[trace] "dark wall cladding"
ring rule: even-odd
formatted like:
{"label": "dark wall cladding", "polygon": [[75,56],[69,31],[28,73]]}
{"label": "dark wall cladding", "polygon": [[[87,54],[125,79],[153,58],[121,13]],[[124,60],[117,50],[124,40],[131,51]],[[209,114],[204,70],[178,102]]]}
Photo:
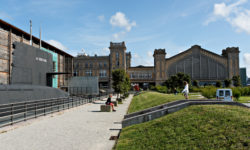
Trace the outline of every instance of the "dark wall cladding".
{"label": "dark wall cladding", "polygon": [[11,84],[22,84],[41,85],[46,86],[46,73],[51,72],[53,72],[53,66],[52,55],[46,52],[32,46],[22,43],[18,42],[14,42],[13,61],[12,65]]}

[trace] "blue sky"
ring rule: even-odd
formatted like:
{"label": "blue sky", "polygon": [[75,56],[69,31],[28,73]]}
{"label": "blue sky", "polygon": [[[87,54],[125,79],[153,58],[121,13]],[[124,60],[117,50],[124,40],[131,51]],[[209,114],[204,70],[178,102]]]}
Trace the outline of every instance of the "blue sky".
{"label": "blue sky", "polygon": [[239,47],[240,51],[240,67],[247,67],[248,76],[250,77],[250,0],[211,0],[207,1],[195,0],[122,0],[49,0],[0,0],[0,18],[29,33],[29,20],[31,19],[33,23],[33,35],[39,37],[39,28],[42,27],[42,39],[75,56],[80,52],[84,52],[90,55],[106,55],[110,53],[108,49],[110,41],[117,42],[125,41],[127,47],[127,51],[131,51],[132,55],[132,65],[153,65],[153,58],[152,56],[154,49],[165,48],[167,53],[166,57],[170,57],[190,48],[193,45],[198,44],[203,48],[221,55],[222,49],[229,47]]}

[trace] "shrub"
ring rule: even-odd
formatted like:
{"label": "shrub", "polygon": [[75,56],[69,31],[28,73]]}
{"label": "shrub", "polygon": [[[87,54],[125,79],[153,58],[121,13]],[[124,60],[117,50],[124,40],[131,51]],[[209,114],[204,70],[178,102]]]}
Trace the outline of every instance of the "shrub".
{"label": "shrub", "polygon": [[241,86],[241,81],[240,76],[233,76],[232,81],[233,79],[233,85],[236,87]]}
{"label": "shrub", "polygon": [[129,95],[129,93],[125,93],[124,96],[126,99]]}
{"label": "shrub", "polygon": [[210,99],[216,97],[216,90],[218,89],[212,86],[207,86],[201,90],[202,95],[207,98]]}
{"label": "shrub", "polygon": [[156,87],[152,85],[150,85],[150,90],[156,90]]}
{"label": "shrub", "polygon": [[201,88],[193,86],[191,86],[189,90],[191,91],[189,92],[201,92]]}
{"label": "shrub", "polygon": [[221,87],[222,86],[222,82],[221,81],[217,81],[216,83],[216,87]]}
{"label": "shrub", "polygon": [[233,97],[235,97],[237,101],[238,101],[241,95],[241,93],[239,89],[237,88],[233,88]]}
{"label": "shrub", "polygon": [[199,87],[199,84],[197,80],[194,80],[193,82],[193,86],[198,87]]}
{"label": "shrub", "polygon": [[167,93],[167,88],[168,87],[164,86],[157,85],[155,88],[157,89],[155,90],[161,93]]}
{"label": "shrub", "polygon": [[225,86],[225,87],[229,87],[231,85],[232,81],[230,79],[226,79],[224,80]]}

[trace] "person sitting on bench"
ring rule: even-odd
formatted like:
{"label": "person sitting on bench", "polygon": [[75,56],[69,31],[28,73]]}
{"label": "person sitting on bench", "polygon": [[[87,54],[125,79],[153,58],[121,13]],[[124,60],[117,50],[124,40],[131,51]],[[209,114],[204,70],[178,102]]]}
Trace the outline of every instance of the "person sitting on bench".
{"label": "person sitting on bench", "polygon": [[110,105],[112,107],[112,111],[117,111],[114,109],[114,105],[111,101],[112,94],[110,94],[106,102],[106,105]]}

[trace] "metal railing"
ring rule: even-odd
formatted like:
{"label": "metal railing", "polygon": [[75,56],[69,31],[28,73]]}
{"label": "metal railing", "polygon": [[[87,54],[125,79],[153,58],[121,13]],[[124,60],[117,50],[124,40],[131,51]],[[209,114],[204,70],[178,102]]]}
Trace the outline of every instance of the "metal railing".
{"label": "metal railing", "polygon": [[51,99],[47,99],[32,101],[21,102],[17,103],[5,104],[0,105],[0,127],[11,125],[12,125],[19,122],[28,120],[29,119],[36,118],[40,116],[44,116],[48,114],[52,114],[52,113],[61,111],[62,110],[68,109],[82,105],[87,103],[91,103],[97,100],[103,99],[103,98],[107,97],[108,93],[105,93],[105,96],[104,94],[96,96],[93,96],[86,98],[77,96],[71,97],[55,98]]}

